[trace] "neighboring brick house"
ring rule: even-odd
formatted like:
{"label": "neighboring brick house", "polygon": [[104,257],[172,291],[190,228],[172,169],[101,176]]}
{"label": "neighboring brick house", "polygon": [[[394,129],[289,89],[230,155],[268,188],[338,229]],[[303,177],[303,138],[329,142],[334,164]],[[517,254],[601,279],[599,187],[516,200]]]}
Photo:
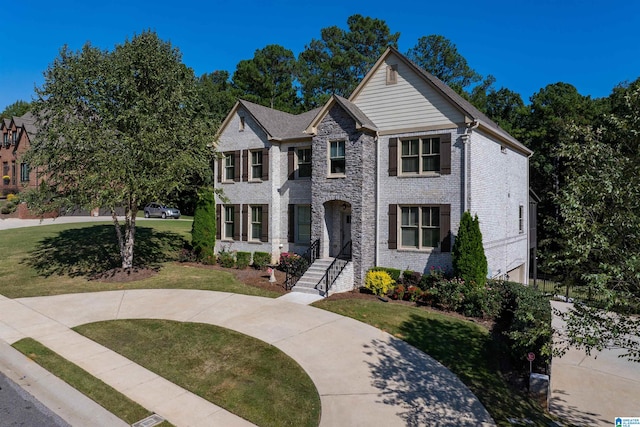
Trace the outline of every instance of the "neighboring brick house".
{"label": "neighboring brick house", "polygon": [[418,67],[393,48],[388,48],[347,100],[335,95],[321,108],[297,116],[240,100],[234,107],[218,131],[218,151],[224,156],[216,164],[216,186],[222,189],[228,201],[218,205],[218,249],[271,252],[275,261],[281,252],[303,253],[311,242],[319,241],[321,258],[336,257],[343,248],[350,250],[351,261],[346,270],[348,279],[338,289],[343,290],[362,284],[366,271],[374,265],[427,272],[433,267],[451,268],[451,249],[462,213],[467,210],[478,215],[491,277],[506,277],[524,283],[528,281],[529,157],[531,152],[441,81]]}
{"label": "neighboring brick house", "polygon": [[4,118],[0,124],[0,171],[2,175],[0,182],[0,190],[3,197],[10,193],[16,193],[28,188],[37,186],[37,176],[36,171],[31,170],[28,164],[22,161],[21,157],[27,150],[36,133],[35,118],[29,113],[20,117]]}

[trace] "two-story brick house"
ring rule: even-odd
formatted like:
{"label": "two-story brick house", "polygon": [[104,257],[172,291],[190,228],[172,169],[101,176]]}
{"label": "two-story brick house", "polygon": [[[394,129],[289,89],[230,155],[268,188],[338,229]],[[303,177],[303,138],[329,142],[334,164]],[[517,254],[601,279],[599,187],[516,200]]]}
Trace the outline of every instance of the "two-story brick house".
{"label": "two-story brick house", "polygon": [[467,210],[479,217],[490,275],[527,283],[528,273],[529,150],[438,79],[418,67],[393,48],[388,48],[347,100],[335,95],[321,108],[297,116],[244,101],[237,102],[219,129],[217,149],[224,156],[216,164],[216,185],[222,189],[229,202],[218,204],[219,234],[216,249],[271,252],[275,260],[282,252],[303,253],[313,241],[319,243],[321,258],[330,258],[346,252],[350,259],[338,289],[349,289],[362,283],[366,271],[374,265],[426,272],[432,267],[451,268],[451,249],[462,213]]}
{"label": "two-story brick house", "polygon": [[0,190],[3,196],[12,193],[16,193],[26,188],[37,186],[37,182],[36,171],[31,170],[28,164],[21,160],[22,155],[26,152],[29,147],[31,138],[34,138],[36,132],[35,119],[29,112],[21,117],[4,118],[0,124],[0,171],[2,174],[2,180],[0,180]]}

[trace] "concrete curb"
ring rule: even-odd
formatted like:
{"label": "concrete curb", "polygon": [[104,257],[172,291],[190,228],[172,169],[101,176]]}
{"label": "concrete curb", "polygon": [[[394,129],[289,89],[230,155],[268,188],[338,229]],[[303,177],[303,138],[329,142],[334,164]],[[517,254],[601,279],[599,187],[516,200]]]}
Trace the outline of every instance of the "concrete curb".
{"label": "concrete curb", "polygon": [[54,412],[61,418],[72,426],[85,426],[126,427],[128,424],[34,362],[0,339],[0,370],[9,378],[37,400]]}

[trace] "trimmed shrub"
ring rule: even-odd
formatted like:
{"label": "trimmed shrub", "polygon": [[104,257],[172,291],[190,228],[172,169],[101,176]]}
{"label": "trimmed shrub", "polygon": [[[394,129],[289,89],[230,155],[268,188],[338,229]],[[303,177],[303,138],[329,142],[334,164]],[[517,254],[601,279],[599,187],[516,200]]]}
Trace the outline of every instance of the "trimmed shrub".
{"label": "trimmed shrub", "polygon": [[244,252],[238,251],[240,252],[236,252],[236,268],[241,269],[248,267],[251,261],[251,253],[249,252]]}
{"label": "trimmed shrub", "polygon": [[428,291],[433,301],[434,305],[446,310],[459,311],[463,306],[467,285],[464,280],[459,278],[445,279],[444,278],[434,283],[434,284]]}
{"label": "trimmed shrub", "polygon": [[439,281],[445,279],[445,272],[439,267],[431,267],[428,274],[423,274],[420,281],[418,285],[423,291],[429,289],[435,285]]}
{"label": "trimmed shrub", "polygon": [[207,261],[215,260],[214,250],[216,241],[216,217],[215,194],[212,189],[206,188],[199,192],[191,231],[193,249],[199,259],[202,260],[207,259]]}
{"label": "trimmed shrub", "polygon": [[233,268],[235,264],[235,257],[233,253],[228,251],[223,250],[219,252],[218,257],[218,261],[222,267],[229,268]]}
{"label": "trimmed shrub", "polygon": [[267,252],[254,252],[253,255],[253,266],[258,269],[263,270],[271,263],[271,254]]}
{"label": "trimmed shrub", "polygon": [[468,286],[465,292],[464,300],[462,306],[462,312],[465,316],[489,319],[497,318],[500,315],[502,307],[502,298],[500,293],[497,289],[487,286],[480,287],[474,286]]}
{"label": "trimmed shrub", "polygon": [[482,235],[480,230],[478,217],[472,218],[470,213],[467,210],[463,215],[460,222],[458,233],[456,237],[452,251],[452,261],[455,276],[461,278],[466,282],[473,283],[477,286],[481,287],[485,285],[488,269],[487,262],[482,242]]}
{"label": "trimmed shrub", "polygon": [[369,289],[373,293],[380,296],[385,295],[391,290],[395,282],[387,272],[383,271],[369,271],[365,277],[365,288]]}
{"label": "trimmed shrub", "polygon": [[398,281],[400,277],[401,271],[402,270],[392,268],[382,267],[373,267],[368,271],[371,272],[382,271],[387,273],[394,281]]}

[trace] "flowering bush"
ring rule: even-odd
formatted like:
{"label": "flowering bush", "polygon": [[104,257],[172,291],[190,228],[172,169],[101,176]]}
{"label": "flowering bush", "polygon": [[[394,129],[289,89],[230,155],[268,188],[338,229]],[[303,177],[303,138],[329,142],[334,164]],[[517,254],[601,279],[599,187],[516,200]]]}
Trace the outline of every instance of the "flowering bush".
{"label": "flowering bush", "polygon": [[301,273],[307,269],[308,263],[306,259],[294,253],[283,252],[280,257],[279,264],[279,269],[290,273],[296,275],[303,274]]}
{"label": "flowering bush", "polygon": [[365,288],[369,289],[373,293],[380,296],[385,295],[390,291],[395,283],[389,274],[383,271],[368,271],[365,277]]}
{"label": "flowering bush", "polygon": [[7,194],[6,198],[8,202],[16,202],[19,200],[19,196],[15,195],[17,194],[10,193],[8,194]]}
{"label": "flowering bush", "polygon": [[459,278],[454,278],[450,279],[442,279],[435,282],[429,290],[430,293],[433,297],[434,304],[448,310],[456,311],[460,310],[464,301],[464,297],[466,289],[466,284],[464,280]]}

